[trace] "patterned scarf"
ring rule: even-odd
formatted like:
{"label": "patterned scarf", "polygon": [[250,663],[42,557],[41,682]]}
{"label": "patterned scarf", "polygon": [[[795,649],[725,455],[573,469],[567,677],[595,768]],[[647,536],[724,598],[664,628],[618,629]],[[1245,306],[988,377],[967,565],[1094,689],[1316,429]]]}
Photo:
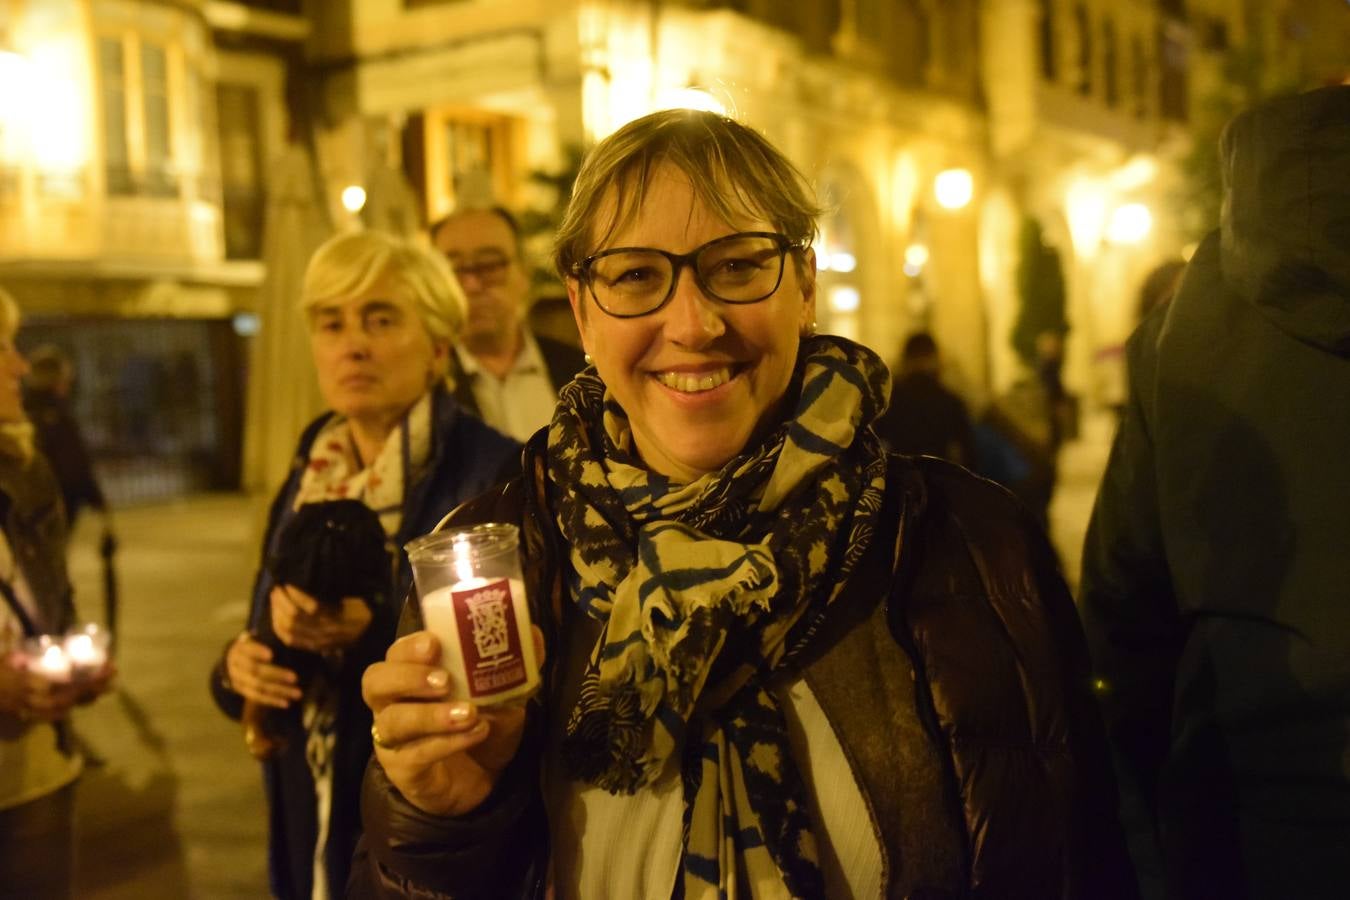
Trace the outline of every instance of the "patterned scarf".
{"label": "patterned scarf", "polygon": [[[433,390],[423,394],[388,437],[375,459],[363,467],[357,454],[348,418],[334,414],[314,438],[293,507],[326,500],[353,498],[361,500],[377,514],[387,538],[392,560],[397,558],[397,547],[391,542],[401,527],[407,486],[416,482],[431,457]],[[322,872],[331,811],[333,751],[335,747],[339,697],[336,685],[339,664],[335,659],[324,658],[323,676],[309,679],[301,706],[301,718],[306,737],[306,758],[315,787],[318,836],[316,843],[317,874]]]}
{"label": "patterned scarf", "polygon": [[428,391],[417,401],[386,440],[377,457],[364,467],[357,456],[348,420],[336,414],[322,428],[313,441],[294,504],[296,509],[307,503],[346,498],[360,499],[378,515],[385,533],[392,538],[400,529],[407,484],[414,483],[430,457],[432,422],[433,391]]}
{"label": "patterned scarf", "polygon": [[589,369],[565,388],[549,433],[549,476],[557,491],[558,525],[571,550],[572,595],[582,612],[605,625],[590,658],[563,742],[564,760],[571,775],[615,793],[632,793],[653,782],[673,759],[679,762],[685,795],[683,897],[820,896],[824,891],[800,773],[791,756],[783,710],[765,684],[769,676],[795,662],[870,542],[884,493],[885,452],[869,426],[887,403],[890,381],[886,366],[868,349],[836,337],[803,339],[789,395],[796,398],[796,410],[764,441],[690,484],[677,484],[645,468],[633,452],[629,420]]}

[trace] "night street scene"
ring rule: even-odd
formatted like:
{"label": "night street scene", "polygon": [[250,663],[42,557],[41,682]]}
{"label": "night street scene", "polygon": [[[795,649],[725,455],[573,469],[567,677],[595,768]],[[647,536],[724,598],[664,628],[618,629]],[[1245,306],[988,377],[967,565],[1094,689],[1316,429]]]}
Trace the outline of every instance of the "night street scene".
{"label": "night street scene", "polygon": [[0,0],[0,900],[508,899],[1331,900],[1350,878],[1350,0]]}

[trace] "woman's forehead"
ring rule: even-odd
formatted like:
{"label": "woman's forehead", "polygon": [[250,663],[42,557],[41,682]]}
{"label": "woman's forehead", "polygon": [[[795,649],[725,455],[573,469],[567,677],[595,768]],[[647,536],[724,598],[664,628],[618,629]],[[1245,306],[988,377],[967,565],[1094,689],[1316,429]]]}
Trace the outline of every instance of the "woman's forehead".
{"label": "woman's forehead", "polygon": [[730,233],[747,230],[763,230],[773,228],[752,204],[744,189],[724,179],[722,184],[705,186],[702,191],[687,173],[672,164],[664,163],[651,169],[641,181],[639,172],[628,173],[607,190],[597,209],[592,230],[593,252],[613,246],[629,245],[647,238],[660,237],[668,241],[686,236],[692,238],[714,229]]}

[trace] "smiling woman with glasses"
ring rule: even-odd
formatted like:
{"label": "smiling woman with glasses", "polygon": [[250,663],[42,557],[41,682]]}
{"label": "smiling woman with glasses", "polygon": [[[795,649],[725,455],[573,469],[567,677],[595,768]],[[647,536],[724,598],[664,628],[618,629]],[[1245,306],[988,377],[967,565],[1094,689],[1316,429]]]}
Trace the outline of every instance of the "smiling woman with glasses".
{"label": "smiling woman with glasses", "polygon": [[381,738],[363,792],[365,834],[348,896],[785,898],[942,897],[1132,898],[1135,892],[1115,812],[1116,799],[1077,618],[1045,537],[1005,492],[942,460],[887,455],[871,426],[886,405],[890,373],[867,347],[814,331],[816,204],[804,176],[756,131],[713,113],[672,110],[637,119],[600,143],[583,164],[553,254],[592,365],[564,389],[550,428],[526,444],[522,478],[455,511],[452,527],[502,520],[521,527],[525,577],[548,652],[543,690],[524,707],[481,708],[451,699],[435,638],[421,628],[416,603],[405,604],[400,638],[362,684]]}

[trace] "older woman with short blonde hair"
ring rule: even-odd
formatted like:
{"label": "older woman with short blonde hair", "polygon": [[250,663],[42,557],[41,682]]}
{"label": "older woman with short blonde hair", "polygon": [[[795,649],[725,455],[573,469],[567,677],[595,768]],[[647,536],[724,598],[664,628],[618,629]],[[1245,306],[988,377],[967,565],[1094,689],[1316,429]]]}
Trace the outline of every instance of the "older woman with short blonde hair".
{"label": "older woman with short blonde hair", "polygon": [[[270,872],[274,896],[307,900],[341,894],[359,830],[358,784],[371,749],[369,713],[359,700],[359,676],[366,665],[382,656],[392,637],[397,608],[411,580],[403,544],[430,529],[450,509],[517,469],[519,445],[461,410],[446,387],[447,358],[465,316],[466,302],[445,261],[419,244],[371,230],[334,236],[313,254],[303,280],[300,307],[306,319],[319,387],[330,409],[302,433],[291,472],[274,501],[264,544],[264,562],[289,549],[281,543],[296,512],[307,504],[344,499],[361,500],[377,518],[392,556],[388,587],[376,596],[345,596],[337,608],[325,608],[297,584],[279,584],[267,564],[258,572],[247,629],[228,645],[213,673],[212,686],[218,705],[234,719],[244,715],[247,744],[263,764],[271,817]],[[322,659],[309,676],[282,661]],[[273,734],[257,709],[275,709],[280,722]]]}

